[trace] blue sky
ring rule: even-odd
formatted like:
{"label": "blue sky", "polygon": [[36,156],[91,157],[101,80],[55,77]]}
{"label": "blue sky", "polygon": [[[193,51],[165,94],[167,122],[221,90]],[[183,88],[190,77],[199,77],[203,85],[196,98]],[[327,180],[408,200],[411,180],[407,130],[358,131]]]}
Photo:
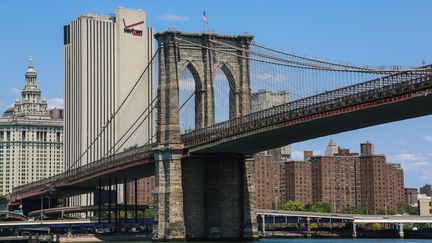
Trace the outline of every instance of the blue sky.
{"label": "blue sky", "polygon": [[[273,47],[338,60],[361,64],[380,65],[390,65],[395,64],[407,66],[421,65],[422,61],[432,63],[432,28],[430,24],[430,11],[432,7],[432,1],[348,1],[231,1],[227,0],[209,1],[170,1],[166,0],[148,1],[118,1],[98,0],[88,1],[76,0],[64,1],[52,0],[30,1],[10,0],[0,2],[2,13],[0,44],[0,110],[4,110],[13,103],[24,83],[24,75],[28,62],[28,56],[33,55],[34,63],[38,72],[38,81],[43,93],[52,105],[61,107],[63,98],[63,58],[62,27],[82,13],[93,13],[108,14],[113,13],[118,6],[143,9],[147,11],[149,25],[160,31],[170,28],[193,32],[202,31],[201,13],[206,10],[209,22],[207,28],[217,32],[231,34],[249,33],[254,35],[257,42]],[[377,153],[386,154],[389,161],[402,163],[405,170],[406,186],[418,187],[426,183],[432,183],[432,116],[425,117],[358,130],[307,141],[293,145],[294,154],[297,159],[304,148],[323,152],[329,139],[335,139],[339,145],[358,151],[360,142],[369,141],[375,144]]]}

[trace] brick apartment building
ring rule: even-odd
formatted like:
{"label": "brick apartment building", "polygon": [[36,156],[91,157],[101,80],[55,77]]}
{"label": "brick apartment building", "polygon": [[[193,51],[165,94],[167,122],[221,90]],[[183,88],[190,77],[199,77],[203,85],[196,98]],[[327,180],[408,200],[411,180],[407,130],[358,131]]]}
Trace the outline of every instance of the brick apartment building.
{"label": "brick apartment building", "polygon": [[313,156],[312,151],[304,151],[305,161],[290,161],[274,162],[271,155],[260,154],[255,156],[256,169],[257,206],[261,209],[272,209],[272,202],[282,203],[291,200],[295,200],[307,204],[324,201],[330,204],[332,211],[339,212],[346,208],[368,208],[370,213],[384,212],[391,213],[396,211],[398,203],[405,201],[403,171],[399,164],[387,163],[384,155],[375,155],[374,146],[369,142],[360,144],[361,153],[352,153],[347,149],[338,148],[334,140],[330,142],[326,149],[326,154],[322,156]]}
{"label": "brick apartment building", "polygon": [[272,205],[274,198],[274,193],[273,195],[275,184],[273,180],[274,176],[275,165],[273,167],[272,156],[264,153],[260,153],[255,155],[254,154],[255,164],[255,175],[256,181],[255,179],[256,193],[256,204],[257,208],[262,209],[272,209]]}
{"label": "brick apartment building", "polygon": [[432,197],[432,186],[429,184],[428,184],[424,185],[424,186],[420,188],[420,194],[425,194],[425,195],[430,197],[431,195]]}
{"label": "brick apartment building", "polygon": [[311,168],[311,163],[304,161],[289,161],[284,163],[283,170],[281,170],[281,177],[284,178],[282,186],[282,190],[286,193],[281,195],[284,201],[293,200],[301,202],[304,204],[312,204],[312,191]]}
{"label": "brick apartment building", "polygon": [[339,149],[337,154],[330,154],[328,153],[324,156],[316,156],[311,158],[312,164],[312,199],[313,203],[320,202],[328,202],[332,210],[338,212],[345,208],[357,208],[359,197],[359,191],[357,187],[360,181],[359,174],[359,158],[357,153],[350,153],[348,149]]}
{"label": "brick apartment building", "polygon": [[418,201],[418,189],[416,188],[405,188],[405,201],[408,205],[409,204],[413,206],[416,206]]}
{"label": "brick apartment building", "polygon": [[[150,176],[152,177],[148,177],[138,180],[137,183],[137,201],[138,205],[154,205],[154,200],[155,180],[155,176]],[[132,183],[128,183],[128,198],[127,196],[128,203],[135,203],[135,187],[134,182],[130,182]]]}
{"label": "brick apartment building", "polygon": [[360,203],[359,207],[363,208],[367,208],[373,213],[378,213],[378,211],[383,211],[388,213],[396,211],[397,204],[404,201],[404,181],[402,168],[397,164],[387,164],[385,155],[378,155],[374,154],[374,145],[368,142],[361,144],[360,165],[360,176],[361,180],[360,185]]}

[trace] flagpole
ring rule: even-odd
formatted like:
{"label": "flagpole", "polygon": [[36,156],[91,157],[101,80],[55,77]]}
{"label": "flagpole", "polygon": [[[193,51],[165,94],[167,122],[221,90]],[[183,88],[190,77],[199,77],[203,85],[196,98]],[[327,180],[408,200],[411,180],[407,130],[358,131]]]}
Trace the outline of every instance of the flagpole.
{"label": "flagpole", "polygon": [[203,23],[203,33],[206,33],[206,28],[207,20],[207,16],[205,11],[204,9],[202,17]]}

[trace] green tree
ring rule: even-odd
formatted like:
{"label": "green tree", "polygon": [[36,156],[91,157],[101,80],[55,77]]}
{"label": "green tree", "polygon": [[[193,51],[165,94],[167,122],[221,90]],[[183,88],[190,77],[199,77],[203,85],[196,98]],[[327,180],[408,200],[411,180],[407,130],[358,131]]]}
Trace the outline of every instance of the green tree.
{"label": "green tree", "polygon": [[354,209],[352,210],[352,214],[356,214],[365,215],[369,214],[369,212],[368,208],[357,208],[359,209]]}
{"label": "green tree", "polygon": [[343,214],[352,214],[354,210],[355,209],[349,208],[343,208],[342,211]]}
{"label": "green tree", "polygon": [[330,205],[329,203],[325,202],[319,202],[312,204],[311,211],[314,212],[325,213],[329,213],[331,212]]}
{"label": "green tree", "polygon": [[380,209],[376,211],[376,214],[381,215],[386,215],[387,213],[385,209]]}
{"label": "green tree", "polygon": [[305,209],[305,205],[300,202],[294,200],[290,200],[285,203],[278,205],[278,210],[293,211],[304,211]]}
{"label": "green tree", "polygon": [[381,225],[377,223],[373,223],[372,225],[372,229],[375,230],[380,230],[381,229]]}
{"label": "green tree", "polygon": [[404,223],[403,228],[405,231],[412,230],[413,228],[412,224],[405,224]]}
{"label": "green tree", "polygon": [[404,213],[411,215],[418,215],[418,208],[416,207],[414,207],[406,203],[402,202],[400,202],[399,204],[398,202],[396,213],[401,214],[406,214]]}
{"label": "green tree", "polygon": [[144,217],[146,219],[154,219],[155,214],[154,213],[153,209],[147,208],[146,210],[145,208]]}
{"label": "green tree", "polygon": [[317,223],[311,223],[310,228],[311,230],[315,230],[319,228]]}
{"label": "green tree", "polygon": [[297,229],[298,228],[298,224],[294,223],[288,223],[287,226],[289,228]]}

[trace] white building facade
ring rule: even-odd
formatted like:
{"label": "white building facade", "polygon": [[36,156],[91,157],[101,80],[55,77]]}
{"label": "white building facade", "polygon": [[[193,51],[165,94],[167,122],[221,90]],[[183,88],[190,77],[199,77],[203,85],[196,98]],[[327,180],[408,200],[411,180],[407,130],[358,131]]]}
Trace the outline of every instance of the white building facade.
{"label": "white building facade", "polygon": [[[260,90],[257,92],[252,94],[251,101],[251,112],[255,112],[283,104],[287,103],[290,101],[288,92],[272,92],[268,90]],[[280,148],[281,158],[284,161],[291,159],[291,145],[287,145]]]}
{"label": "white building facade", "polygon": [[[65,98],[65,170],[86,164],[136,145],[142,145],[149,143],[155,131],[154,127],[155,115],[151,114],[141,114],[151,111],[146,109],[155,97],[153,77],[154,65],[149,66],[146,72],[142,75],[154,53],[153,29],[147,27],[146,15],[145,11],[117,8],[114,16],[106,16],[91,14],[84,14],[64,27]],[[91,194],[69,204],[91,205],[93,201]],[[139,78],[140,80],[133,93],[128,97],[130,91]],[[122,104],[121,110],[115,113]],[[132,126],[138,118],[136,125]]]}
{"label": "white building facade", "polygon": [[[45,99],[41,99],[41,92],[36,83],[37,75],[30,57],[30,63],[27,71],[25,75],[25,86],[21,93],[21,97],[16,100],[14,106],[6,110],[0,120],[0,195],[8,194],[15,187],[35,181],[61,173],[64,169],[63,156],[63,121],[60,115],[61,111],[57,109],[54,113],[47,110],[47,103]],[[54,116],[49,115],[56,113]]]}

